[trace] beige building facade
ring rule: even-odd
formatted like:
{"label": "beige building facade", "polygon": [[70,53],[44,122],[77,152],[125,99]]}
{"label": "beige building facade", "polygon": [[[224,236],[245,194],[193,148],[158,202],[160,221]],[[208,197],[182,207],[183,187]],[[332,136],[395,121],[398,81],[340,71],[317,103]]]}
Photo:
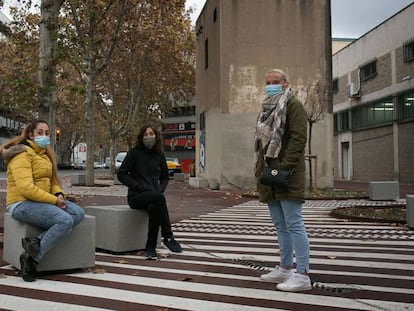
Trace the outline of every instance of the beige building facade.
{"label": "beige building facade", "polygon": [[328,91],[324,98],[323,119],[313,126],[312,145],[313,154],[317,155],[317,187],[329,187],[333,185],[333,122],[331,92],[331,66],[332,54],[330,20],[330,0],[263,0],[259,1],[243,0],[226,1],[208,0],[205,5],[196,23],[197,48],[196,53],[196,132],[197,142],[196,151],[197,176],[208,179],[210,188],[251,190],[255,189],[255,179],[253,175],[254,157],[253,138],[256,119],[264,96],[264,83],[265,75],[270,69],[279,68],[285,70],[290,77],[291,86],[295,89],[303,88],[307,83],[318,80],[327,87]]}
{"label": "beige building facade", "polygon": [[414,4],[411,4],[346,47],[341,50],[333,56],[334,142],[335,146],[334,151],[335,162],[334,173],[336,179],[360,181],[387,180],[395,180],[403,184],[414,184],[414,167],[412,163],[414,155]]}

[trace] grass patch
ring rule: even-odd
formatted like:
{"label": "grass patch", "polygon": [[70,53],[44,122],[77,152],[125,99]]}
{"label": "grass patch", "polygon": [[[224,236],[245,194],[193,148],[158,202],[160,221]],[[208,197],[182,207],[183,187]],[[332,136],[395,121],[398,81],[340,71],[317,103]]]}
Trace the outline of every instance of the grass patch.
{"label": "grass patch", "polygon": [[402,205],[400,206],[390,206],[380,207],[360,206],[340,208],[336,209],[331,212],[331,215],[337,218],[343,218],[352,220],[369,221],[404,224],[406,223],[406,206]]}
{"label": "grass patch", "polygon": [[368,193],[363,191],[350,191],[339,189],[327,188],[323,188],[325,189],[317,189],[312,192],[306,191],[305,193],[305,197],[307,200],[318,199],[322,199],[327,200],[331,199],[335,200],[342,199],[367,199],[368,197]]}

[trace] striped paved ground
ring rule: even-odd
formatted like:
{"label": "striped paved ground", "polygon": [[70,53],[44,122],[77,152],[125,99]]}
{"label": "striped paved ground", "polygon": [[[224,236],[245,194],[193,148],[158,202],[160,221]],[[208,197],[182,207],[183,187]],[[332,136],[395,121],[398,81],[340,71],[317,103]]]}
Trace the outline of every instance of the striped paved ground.
{"label": "striped paved ground", "polygon": [[274,284],[259,281],[258,276],[278,261],[277,243],[266,207],[256,201],[252,201],[216,212],[180,222],[174,225],[174,233],[185,249],[182,254],[172,254],[160,249],[160,261],[144,261],[142,254],[114,255],[103,253],[96,253],[96,267],[88,271],[78,271],[68,274],[45,275],[33,283],[24,283],[10,266],[0,267],[0,310],[192,310],[352,310],[414,310],[414,232],[402,227],[379,224],[350,222],[329,217],[329,210],[338,205],[324,201],[310,201],[305,203],[304,216],[311,244],[311,269],[314,288],[310,291],[302,293],[288,293],[277,291]]}

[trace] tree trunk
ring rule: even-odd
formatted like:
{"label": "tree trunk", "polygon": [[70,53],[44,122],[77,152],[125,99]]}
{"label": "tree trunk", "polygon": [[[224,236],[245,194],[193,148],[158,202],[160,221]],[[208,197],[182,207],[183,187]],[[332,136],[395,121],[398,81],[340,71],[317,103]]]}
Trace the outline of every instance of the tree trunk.
{"label": "tree trunk", "polygon": [[57,103],[56,78],[56,63],[55,54],[57,25],[60,9],[64,0],[41,0],[41,17],[39,25],[40,39],[39,64],[39,114],[41,119],[48,121],[52,130],[52,134],[54,139],[55,119]]}
{"label": "tree trunk", "polygon": [[95,151],[94,142],[94,128],[95,130],[94,121],[94,110],[95,88],[95,84],[96,72],[94,62],[94,60],[88,59],[87,78],[86,86],[85,109],[85,119],[87,127],[86,134],[87,153],[86,162],[86,186],[94,186],[94,169],[93,165],[94,161],[94,149]]}
{"label": "tree trunk", "polygon": [[309,126],[308,145],[308,152],[309,170],[309,191],[312,192],[313,192],[313,183],[312,164],[312,152],[311,147],[312,129],[312,124],[313,123],[309,122]]}

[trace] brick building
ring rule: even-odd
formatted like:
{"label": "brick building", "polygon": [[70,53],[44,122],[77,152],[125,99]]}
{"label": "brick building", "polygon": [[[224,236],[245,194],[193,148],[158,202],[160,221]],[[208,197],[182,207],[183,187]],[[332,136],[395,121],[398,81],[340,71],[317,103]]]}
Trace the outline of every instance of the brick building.
{"label": "brick building", "polygon": [[384,180],[396,180],[403,184],[414,184],[414,167],[412,163],[414,155],[414,4],[411,4],[335,54],[333,56],[334,143],[334,178],[339,179],[361,181]]}

